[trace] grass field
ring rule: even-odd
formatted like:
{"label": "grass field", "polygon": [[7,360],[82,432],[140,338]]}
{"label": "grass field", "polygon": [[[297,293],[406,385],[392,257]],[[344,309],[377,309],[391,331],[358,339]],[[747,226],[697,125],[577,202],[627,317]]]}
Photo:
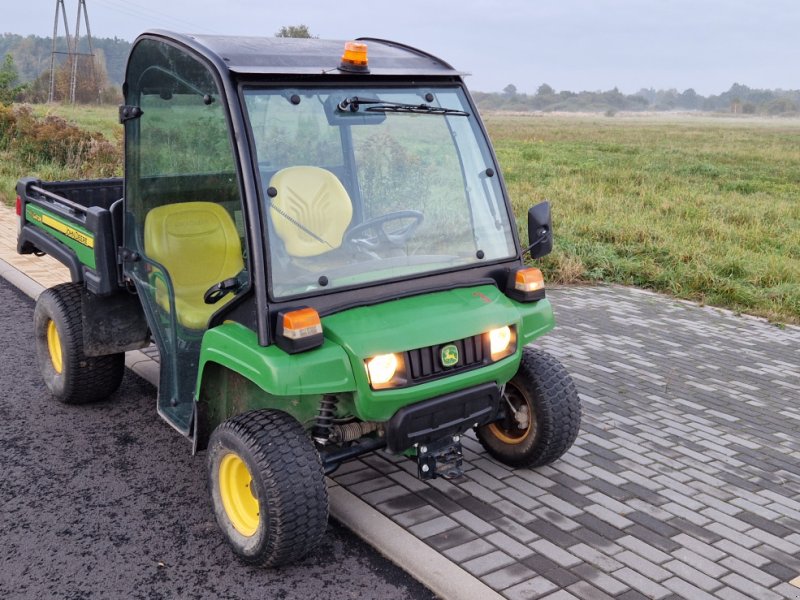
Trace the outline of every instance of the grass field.
{"label": "grass field", "polygon": [[[635,285],[781,322],[800,323],[800,120],[661,115],[646,116],[514,115],[500,113],[483,115],[498,155],[520,225],[524,227],[526,208],[544,197],[552,201],[557,248],[544,262],[547,279],[564,283],[599,281]],[[36,107],[37,114],[55,114],[114,140],[121,134],[116,107],[63,107]],[[16,178],[26,173],[53,179],[75,176],[56,173],[46,165],[22,165],[9,156],[0,157],[0,196],[9,203]]]}
{"label": "grass field", "polygon": [[800,120],[742,119],[662,115],[650,117],[516,116],[498,114],[485,116],[519,219],[529,205],[545,197],[552,201],[557,249],[545,262],[551,278],[561,282],[604,281],[640,286],[782,322],[800,323]]}

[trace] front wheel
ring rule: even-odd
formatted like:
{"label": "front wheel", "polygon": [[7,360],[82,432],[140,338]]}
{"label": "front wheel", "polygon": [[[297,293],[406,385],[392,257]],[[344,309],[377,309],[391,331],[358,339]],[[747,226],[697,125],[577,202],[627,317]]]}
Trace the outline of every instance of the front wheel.
{"label": "front wheel", "polygon": [[294,562],[315,548],[326,531],[328,512],[327,489],[319,456],[311,440],[298,422],[286,413],[273,410],[257,410],[235,416],[217,427],[210,438],[208,450],[209,481],[213,507],[218,524],[236,553],[247,563],[272,567]]}
{"label": "front wheel", "polygon": [[579,432],[581,417],[581,405],[574,383],[565,368],[554,357],[540,350],[524,347],[519,371],[507,384],[501,401],[504,405],[503,417],[498,421],[484,425],[476,430],[478,439],[488,453],[504,464],[515,467],[536,467],[550,464],[559,458],[572,446]]}

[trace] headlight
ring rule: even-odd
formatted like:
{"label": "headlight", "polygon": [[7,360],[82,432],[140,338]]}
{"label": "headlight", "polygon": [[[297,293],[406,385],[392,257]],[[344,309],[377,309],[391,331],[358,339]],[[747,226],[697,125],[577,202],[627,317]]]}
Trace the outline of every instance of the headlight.
{"label": "headlight", "polygon": [[389,385],[395,377],[399,369],[402,365],[402,358],[396,354],[385,354],[381,355],[377,355],[366,361],[366,364],[369,376],[370,383],[374,390],[389,387],[394,387],[393,385]]}
{"label": "headlight", "polygon": [[504,326],[489,331],[490,351],[491,357],[494,362],[511,354],[515,351],[516,347],[514,330],[509,326]]}

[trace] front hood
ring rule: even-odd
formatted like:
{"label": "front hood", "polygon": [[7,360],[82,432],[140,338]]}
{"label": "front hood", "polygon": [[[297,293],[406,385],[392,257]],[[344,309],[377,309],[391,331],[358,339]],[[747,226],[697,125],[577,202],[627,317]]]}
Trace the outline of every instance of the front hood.
{"label": "front hood", "polygon": [[485,285],[432,293],[380,303],[376,305],[351,309],[321,319],[325,337],[339,344],[356,357],[365,358],[378,354],[399,352],[461,339],[482,333],[496,327],[519,322],[522,316],[516,305],[494,286]]}

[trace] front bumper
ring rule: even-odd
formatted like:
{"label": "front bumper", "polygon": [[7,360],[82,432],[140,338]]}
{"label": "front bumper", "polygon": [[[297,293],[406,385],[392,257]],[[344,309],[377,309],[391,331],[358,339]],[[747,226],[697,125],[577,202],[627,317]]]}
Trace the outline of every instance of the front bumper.
{"label": "front bumper", "polygon": [[417,444],[429,444],[445,437],[461,434],[471,427],[488,423],[496,419],[501,396],[499,387],[492,382],[419,402],[399,409],[388,422],[386,428],[386,439],[387,447],[391,452],[399,453]]}

